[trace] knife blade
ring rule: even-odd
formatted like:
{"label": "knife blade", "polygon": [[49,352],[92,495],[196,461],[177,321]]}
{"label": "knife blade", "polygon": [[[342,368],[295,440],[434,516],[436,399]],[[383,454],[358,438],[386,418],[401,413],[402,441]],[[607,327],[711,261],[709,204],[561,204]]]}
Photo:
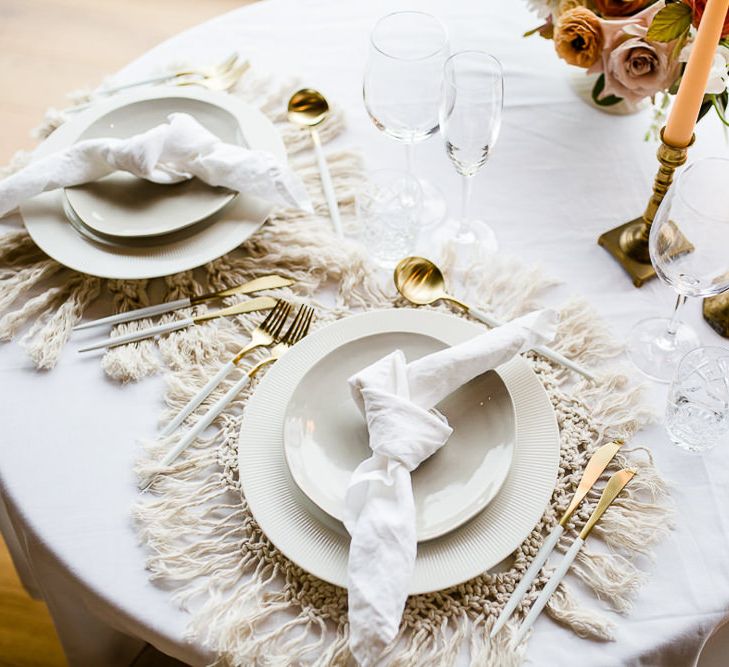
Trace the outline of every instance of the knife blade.
{"label": "knife blade", "polygon": [[160,315],[177,310],[196,305],[211,300],[241,294],[248,294],[263,290],[285,287],[294,284],[294,280],[276,275],[269,275],[260,277],[240,285],[196,296],[187,297],[105,317],[76,325],[72,330],[77,331],[105,325],[112,325]]}

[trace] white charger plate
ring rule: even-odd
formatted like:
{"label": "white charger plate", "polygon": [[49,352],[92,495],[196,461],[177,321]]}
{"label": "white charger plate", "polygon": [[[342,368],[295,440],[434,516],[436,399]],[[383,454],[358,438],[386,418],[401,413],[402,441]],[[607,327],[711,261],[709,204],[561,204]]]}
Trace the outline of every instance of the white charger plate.
{"label": "white charger plate", "polygon": [[[298,384],[289,403],[284,422],[284,452],[293,479],[310,500],[334,518],[343,521],[345,514],[345,494],[352,473],[359,463],[370,456],[366,423],[351,397],[347,381],[350,376],[396,349],[401,349],[410,361],[445,348],[446,344],[425,333],[414,334],[393,331],[365,336],[336,347],[312,365]],[[484,508],[500,489],[508,474],[516,441],[516,429],[513,405],[505,385],[497,373],[490,371],[459,388],[436,407],[447,419],[454,431],[447,444],[414,471],[412,478],[417,521],[416,530],[419,541],[429,540],[444,534],[463,524]]]}
{"label": "white charger plate", "polygon": [[[224,188],[214,188],[195,178],[172,185],[154,183],[119,170],[94,182],[65,189],[65,196],[76,215],[89,227],[98,233],[123,238],[159,236],[183,229],[215,214],[236,197],[236,193]],[[239,122],[234,115],[216,104],[179,96],[172,96],[126,103],[93,120],[79,135],[77,141],[109,137],[123,139],[142,133],[166,122],[170,113],[179,112],[190,114],[207,129],[227,143],[246,145]]]}
{"label": "white charger plate", "polygon": [[[255,519],[271,541],[291,560],[319,578],[346,588],[349,537],[343,525],[322,511],[301,492],[291,476],[284,453],[283,432],[287,407],[300,381],[317,361],[339,347],[364,337],[395,332],[420,336],[424,333],[445,345],[455,345],[483,332],[483,327],[454,316],[427,310],[396,309],[370,312],[341,320],[306,337],[268,371],[248,403],[240,435],[239,465],[242,488]],[[496,369],[513,401],[516,423],[516,445],[510,470],[501,489],[485,509],[461,526],[441,537],[419,543],[415,571],[408,593],[415,594],[444,589],[465,581],[491,568],[509,556],[525,539],[541,516],[555,486],[559,460],[559,430],[551,403],[539,380],[525,361],[518,357]]]}
{"label": "white charger plate", "polygon": [[[107,243],[98,243],[76,231],[63,213],[63,191],[53,190],[21,203],[20,212],[30,236],[44,252],[64,265],[81,272],[101,277],[132,280],[159,277],[198,267],[233,250],[259,229],[271,212],[271,205],[262,199],[241,194],[211,218],[185,230],[159,244],[119,245],[115,247]],[[34,157],[38,158],[72,145],[93,121],[116,108],[130,103],[172,97],[205,102],[219,107],[235,117],[241,130],[242,138],[250,148],[270,151],[284,164],[287,158],[283,141],[273,124],[257,109],[232,96],[214,91],[159,87],[116,95],[108,101],[102,101],[62,125],[36,150]]]}

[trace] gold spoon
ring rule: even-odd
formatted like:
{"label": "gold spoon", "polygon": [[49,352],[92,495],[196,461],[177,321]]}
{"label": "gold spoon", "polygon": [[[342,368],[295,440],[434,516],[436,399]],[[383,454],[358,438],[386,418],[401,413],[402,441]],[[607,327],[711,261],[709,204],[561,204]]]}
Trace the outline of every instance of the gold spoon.
{"label": "gold spoon", "polygon": [[315,150],[323,187],[333,225],[336,233],[339,237],[343,237],[342,226],[335,192],[317,128],[326,118],[330,112],[330,108],[326,99],[319,91],[309,88],[304,88],[294,93],[291,97],[288,104],[288,119],[292,123],[309,129]]}
{"label": "gold spoon", "polygon": [[[394,272],[394,282],[399,293],[410,302],[419,305],[429,305],[441,300],[447,301],[458,306],[477,319],[494,328],[503,324],[486,313],[463,302],[451,295],[446,291],[444,275],[438,266],[431,261],[422,257],[412,256],[402,259],[396,266]],[[578,364],[570,360],[559,353],[547,347],[539,345],[532,349],[547,358],[576,372],[591,381],[595,381],[594,375]]]}

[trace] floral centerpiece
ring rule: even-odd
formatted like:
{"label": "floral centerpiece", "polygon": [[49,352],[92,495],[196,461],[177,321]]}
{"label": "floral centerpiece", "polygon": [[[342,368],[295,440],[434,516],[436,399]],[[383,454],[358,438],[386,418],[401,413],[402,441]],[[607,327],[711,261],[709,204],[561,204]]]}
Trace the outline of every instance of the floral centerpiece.
{"label": "floral centerpiece", "polygon": [[[596,75],[591,99],[599,106],[608,107],[624,101],[634,105],[647,98],[654,103],[654,133],[661,126],[672,95],[677,91],[707,0],[528,0],[531,7],[537,11],[544,23],[524,35],[538,34],[553,41],[557,54],[569,64],[585,69],[587,73]],[[729,78],[729,15],[716,52],[699,119],[714,107],[723,123],[729,124],[726,118]]]}

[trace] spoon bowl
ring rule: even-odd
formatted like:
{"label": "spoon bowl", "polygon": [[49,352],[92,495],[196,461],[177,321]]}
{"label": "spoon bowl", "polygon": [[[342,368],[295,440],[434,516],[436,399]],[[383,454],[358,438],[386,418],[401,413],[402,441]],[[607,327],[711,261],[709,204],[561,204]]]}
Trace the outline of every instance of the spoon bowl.
{"label": "spoon bowl", "polygon": [[410,302],[419,305],[429,305],[439,300],[448,300],[468,310],[466,306],[446,292],[444,275],[438,266],[426,258],[414,256],[402,259],[396,266],[394,272],[394,282],[399,293]]}
{"label": "spoon bowl", "polygon": [[287,114],[289,121],[298,125],[312,128],[323,122],[330,112],[329,104],[323,94],[314,89],[308,88],[304,88],[293,93],[288,103]]}

